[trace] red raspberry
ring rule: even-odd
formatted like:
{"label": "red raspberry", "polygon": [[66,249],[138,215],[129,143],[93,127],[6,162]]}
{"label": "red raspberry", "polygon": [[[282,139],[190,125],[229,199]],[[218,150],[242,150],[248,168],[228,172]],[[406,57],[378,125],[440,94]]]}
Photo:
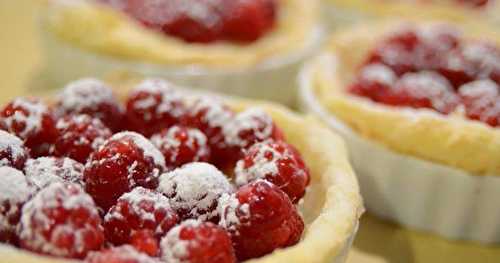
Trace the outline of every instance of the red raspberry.
{"label": "red raspberry", "polygon": [[16,136],[2,130],[0,130],[0,166],[9,166],[17,169],[22,170],[28,157],[28,149],[24,147],[23,141]]}
{"label": "red raspberry", "polygon": [[210,150],[207,144],[207,137],[202,132],[197,129],[183,127],[175,125],[164,131],[159,134],[154,135],[151,139],[152,143],[162,152],[165,158],[166,165],[169,169],[173,169],[187,163],[200,161],[203,162],[208,162],[210,159]]}
{"label": "red raspberry", "polygon": [[219,201],[219,205],[218,210],[221,216],[221,220],[219,224],[223,227],[230,233],[237,257],[240,261],[265,255],[273,251],[278,248],[284,248],[295,244],[299,241],[304,229],[304,223],[298,212],[286,194],[273,184],[263,180],[257,180],[240,188],[234,195],[224,195]]}
{"label": "red raspberry", "polygon": [[261,142],[270,139],[279,140],[283,140],[283,135],[270,116],[266,112],[259,108],[251,108],[238,114],[231,122],[224,126],[223,132],[224,132],[226,144],[232,149],[226,152],[223,157],[231,164],[233,164],[242,157],[243,151],[258,142]]}
{"label": "red raspberry", "polygon": [[464,103],[467,117],[474,120],[478,120],[488,124],[493,127],[496,127],[500,126],[500,86],[490,80],[478,80],[464,85],[459,89],[459,93]]}
{"label": "red raspberry", "polygon": [[390,96],[383,98],[382,102],[390,105],[403,106],[415,108],[428,108],[433,109],[441,113],[446,114],[451,113],[458,105],[460,101],[449,82],[442,76],[433,72],[424,72],[412,73],[408,73],[402,76],[400,80],[395,85]]}
{"label": "red raspberry", "polygon": [[145,188],[137,187],[131,191],[122,195],[118,200],[116,205],[112,206],[104,218],[104,226],[107,239],[111,242],[117,245],[128,243],[131,241],[131,237],[136,231],[145,230],[149,230],[153,232],[156,238],[159,238],[168,232],[172,227],[178,223],[179,218],[176,212],[170,207],[168,199],[161,194]]}
{"label": "red raspberry", "polygon": [[305,190],[309,183],[310,179],[309,171],[298,151],[293,146],[281,141],[265,141],[265,142],[254,144],[245,154],[244,158],[237,162],[235,170],[235,181],[237,185],[241,186],[258,179],[265,179],[277,186],[289,196],[293,203],[297,203],[305,194]]}
{"label": "red raspberry", "polygon": [[68,158],[45,157],[41,157],[36,159],[29,159],[26,164],[25,171],[27,179],[37,188],[41,189],[55,182],[64,182],[77,184],[83,187],[83,174],[84,166],[80,163]]}
{"label": "red raspberry", "polygon": [[459,51],[455,50],[447,53],[443,56],[438,67],[437,66],[437,71],[446,78],[448,79],[455,89],[468,82],[474,80],[477,70],[472,63],[466,60],[462,54]]}
{"label": "red raspberry", "polygon": [[486,78],[491,78],[496,74],[500,73],[500,48],[493,43],[489,42],[469,42],[463,44],[460,50],[461,54],[468,63],[475,69],[477,77],[481,79]]}
{"label": "red raspberry", "polygon": [[44,104],[37,100],[26,99],[22,98],[17,98],[2,109],[0,113],[0,128],[13,134],[24,140],[25,146],[31,150],[31,155],[36,157],[48,155],[51,146],[57,137],[57,131],[55,128],[55,121],[52,113]]}
{"label": "red raspberry", "polygon": [[88,78],[75,81],[67,85],[61,93],[56,104],[59,116],[75,114],[86,114],[99,119],[108,127],[115,132],[121,130],[124,117],[124,109],[114,95],[111,87],[104,83],[96,79],[92,79]]}
{"label": "red raspberry", "polygon": [[159,256],[160,251],[158,238],[155,235],[153,231],[149,230],[141,230],[134,232],[131,236],[130,241],[131,239],[130,244],[140,252],[141,252],[153,257]]}
{"label": "red raspberry", "polygon": [[172,84],[160,79],[147,79],[142,82],[132,91],[127,100],[127,109],[128,129],[142,133],[148,137],[163,130],[175,124],[179,123],[186,110],[182,97],[178,92],[172,89]]}
{"label": "red raspberry", "polygon": [[92,252],[86,257],[85,262],[88,263],[160,263],[160,261],[147,255],[137,251],[135,248],[129,245],[123,245],[125,246],[115,247],[97,252]]}
{"label": "red raspberry", "polygon": [[235,113],[226,105],[221,101],[215,98],[207,96],[203,96],[196,99],[188,105],[188,111],[184,119],[183,125],[196,128],[202,131],[208,139],[208,145],[209,143],[212,158],[212,162],[219,166],[223,166],[225,153],[228,147],[225,142],[225,137],[223,133],[223,126],[231,121],[234,117]]}
{"label": "red raspberry", "polygon": [[101,146],[100,149],[92,154],[85,168],[84,175],[86,190],[94,199],[98,205],[106,211],[110,207],[115,204],[116,200],[123,194],[130,191],[137,186],[141,186],[152,189],[157,187],[159,174],[165,169],[165,163],[163,155],[154,146],[151,142],[139,134],[131,132],[122,132],[114,135]]}
{"label": "red raspberry", "polygon": [[223,10],[224,21],[223,28],[225,38],[236,41],[251,42],[260,38],[274,26],[276,20],[277,6],[278,5],[276,0],[255,0],[251,1],[243,0],[225,0],[222,8]]}
{"label": "red raspberry", "polygon": [[22,211],[20,230],[21,247],[39,253],[62,257],[73,258],[84,258],[89,251],[100,249],[104,242],[104,236],[98,211],[91,197],[85,193],[81,187],[75,184],[63,183],[54,183],[43,189],[36,194],[33,199],[25,204]]}
{"label": "red raspberry", "polygon": [[207,163],[191,163],[170,172],[163,174],[160,178],[160,182],[158,190],[168,197],[171,205],[183,219],[192,218],[199,219],[203,221],[207,220],[218,221],[218,216],[216,212],[217,201],[222,194],[227,193],[231,193],[233,189],[227,178],[215,167]]}
{"label": "red raspberry", "polygon": [[69,157],[77,161],[84,163],[86,162],[91,153],[98,149],[99,146],[112,135],[111,131],[98,119],[87,115],[74,115],[70,116],[67,116],[59,120],[56,125],[59,135],[54,145],[53,154],[60,157],[64,156]]}
{"label": "red raspberry", "polygon": [[161,252],[163,261],[168,262],[212,263],[234,263],[236,260],[230,237],[226,231],[214,224],[209,222],[203,222],[191,219],[186,221],[175,227],[161,240]]}
{"label": "red raspberry", "polygon": [[393,86],[397,79],[397,77],[393,70],[387,66],[382,64],[377,63],[375,64],[370,64],[363,67],[360,72],[355,83],[349,87],[349,91],[354,94],[361,96],[367,97],[377,102],[381,101],[386,97],[390,95]]}
{"label": "red raspberry", "polygon": [[10,167],[4,166],[0,168],[0,177],[2,181],[0,185],[0,243],[9,243],[14,245],[18,245],[17,227],[20,220],[22,206],[27,202],[33,193],[33,189],[22,172]]}

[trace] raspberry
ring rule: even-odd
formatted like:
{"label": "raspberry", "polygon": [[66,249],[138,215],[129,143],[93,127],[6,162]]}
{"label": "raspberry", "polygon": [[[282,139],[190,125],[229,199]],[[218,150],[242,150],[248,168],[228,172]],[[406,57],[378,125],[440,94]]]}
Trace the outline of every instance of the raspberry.
{"label": "raspberry", "polygon": [[43,157],[35,159],[29,159],[26,164],[25,171],[26,176],[29,182],[33,184],[36,188],[41,189],[55,182],[65,182],[78,184],[83,187],[83,174],[84,166],[80,163],[79,163],[69,158]]}
{"label": "raspberry", "polygon": [[107,239],[111,242],[117,245],[128,243],[131,241],[131,237],[136,231],[145,230],[150,230],[154,235],[158,239],[165,234],[175,225],[178,223],[179,219],[177,213],[173,211],[169,204],[169,200],[161,194],[145,188],[137,187],[131,191],[122,195],[118,200],[116,205],[112,206],[104,218],[104,226]]}
{"label": "raspberry", "polygon": [[165,163],[163,155],[153,146],[151,142],[139,134],[131,132],[122,132],[114,135],[103,144],[100,149],[92,154],[85,168],[84,175],[86,190],[94,199],[98,205],[106,211],[110,207],[115,204],[116,200],[123,194],[130,191],[137,186],[153,189],[157,187],[159,174],[165,170]]}
{"label": "raspberry", "polygon": [[439,64],[437,71],[443,76],[448,79],[455,89],[466,83],[471,81],[475,78],[476,70],[473,64],[466,60],[462,54],[459,51],[455,50],[444,55]]}
{"label": "raspberry", "polygon": [[213,223],[207,222],[203,222],[191,219],[184,222],[172,229],[161,241],[161,250],[162,254],[161,258],[166,262],[177,262],[206,263],[210,262],[217,263],[231,263],[236,262],[233,248],[231,244],[231,240],[227,232]]}
{"label": "raspberry", "polygon": [[225,153],[228,147],[225,142],[225,136],[223,133],[223,126],[231,121],[234,117],[235,113],[226,105],[221,101],[215,98],[204,96],[196,99],[189,103],[187,112],[183,124],[187,126],[196,128],[202,131],[208,139],[208,145],[209,143],[212,158],[212,162],[219,166],[223,166]]}
{"label": "raspberry", "polygon": [[141,230],[134,232],[131,236],[130,240],[131,245],[139,251],[148,255],[154,257],[158,256],[160,251],[159,246],[159,241],[157,237],[155,237],[155,235],[153,231],[149,230]]}
{"label": "raspberry", "polygon": [[16,232],[18,224],[20,220],[21,213],[21,209],[25,202],[27,202],[33,193],[33,189],[22,172],[10,167],[4,166],[0,168],[0,177],[2,180],[2,184],[0,184],[0,243],[9,243],[14,245],[18,245],[18,237]]}
{"label": "raspberry", "polygon": [[299,241],[304,229],[304,223],[298,212],[286,194],[273,184],[263,180],[257,180],[240,188],[235,194],[222,196],[219,202],[218,210],[221,216],[220,225],[230,233],[237,257],[240,261],[265,255],[273,251],[278,248],[284,248],[295,244]]}
{"label": "raspberry", "polygon": [[175,168],[187,163],[200,161],[203,162],[208,162],[210,159],[210,150],[207,144],[207,137],[202,132],[197,129],[183,127],[175,125],[164,131],[159,134],[154,135],[151,139],[152,143],[163,153],[166,162],[166,166],[171,169]]}
{"label": "raspberry", "polygon": [[207,163],[190,163],[170,172],[161,175],[158,190],[168,197],[172,206],[183,219],[192,218],[203,220],[209,220],[218,221],[218,216],[216,210],[218,198],[223,194],[232,192],[233,189],[228,180],[217,168]]}
{"label": "raspberry", "polygon": [[88,115],[70,115],[72,116],[67,116],[59,120],[56,125],[59,135],[54,145],[53,154],[60,157],[65,156],[80,162],[85,163],[92,152],[98,149],[101,144],[113,134],[111,132],[99,119],[91,117]]}
{"label": "raspberry", "polygon": [[462,45],[460,50],[461,54],[468,63],[474,68],[476,72],[477,78],[488,78],[493,76],[496,72],[500,72],[500,48],[494,44],[489,42],[485,42],[471,41]]}
{"label": "raspberry", "polygon": [[31,150],[31,155],[36,157],[48,155],[51,146],[57,137],[57,131],[55,128],[55,121],[52,113],[44,104],[37,100],[17,98],[2,109],[0,113],[0,128],[19,137],[20,139],[24,140],[25,146]]}
{"label": "raspberry", "polygon": [[172,84],[159,79],[147,79],[142,82],[132,91],[127,100],[127,109],[128,129],[139,132],[148,137],[156,133],[160,132],[164,129],[179,123],[186,110],[182,97],[178,92],[172,89]]}
{"label": "raspberry", "polygon": [[458,98],[449,82],[442,76],[433,72],[428,72],[424,71],[422,72],[405,74],[401,78],[395,85],[392,92],[392,96],[385,98],[383,102],[390,105],[405,106],[415,108],[430,108],[442,113],[447,114],[453,111],[459,103],[459,98]]}
{"label": "raspberry", "polygon": [[500,86],[490,80],[478,80],[464,85],[459,89],[459,93],[464,103],[467,117],[473,120],[478,120],[488,124],[493,127],[497,127],[500,126]]}
{"label": "raspberry", "polygon": [[85,262],[88,263],[160,263],[160,261],[147,255],[137,251],[135,248],[129,245],[123,245],[125,246],[115,247],[97,252],[92,252],[86,257]]}
{"label": "raspberry", "polygon": [[99,119],[108,127],[115,132],[121,130],[124,116],[124,110],[113,93],[111,87],[96,79],[87,78],[85,79],[78,80],[68,84],[60,94],[56,104],[57,112],[59,116],[74,114],[86,114]]}
{"label": "raspberry", "polygon": [[349,87],[349,91],[354,94],[361,96],[367,97],[377,102],[382,101],[386,97],[390,95],[392,86],[393,86],[397,79],[397,77],[393,70],[387,66],[382,64],[377,63],[367,65],[362,68],[355,83]]}
{"label": "raspberry", "polygon": [[255,0],[251,1],[241,0],[226,0],[223,7],[224,13],[224,20],[223,29],[225,37],[230,40],[246,42],[251,42],[256,40],[263,36],[267,32],[272,29],[275,23],[277,10],[277,0]]}
{"label": "raspberry", "polygon": [[231,122],[224,126],[223,130],[225,137],[225,142],[232,150],[227,151],[223,157],[231,164],[235,163],[242,155],[244,150],[256,143],[270,139],[279,140],[283,140],[283,135],[270,116],[266,112],[259,108],[251,108],[238,114]]}
{"label": "raspberry", "polygon": [[84,258],[89,251],[100,249],[104,242],[104,237],[100,218],[96,207],[90,196],[86,194],[80,186],[74,184],[64,183],[54,183],[43,189],[36,194],[33,199],[25,204],[22,211],[20,230],[21,247],[39,253],[62,257],[73,258]]}
{"label": "raspberry", "polygon": [[258,179],[265,179],[274,184],[286,193],[294,203],[298,202],[305,194],[305,190],[310,180],[309,172],[302,158],[296,149],[292,146],[284,142],[276,141],[265,141],[265,142],[254,144],[245,154],[244,158],[237,162],[235,170],[235,181],[237,185],[241,186]]}
{"label": "raspberry", "polygon": [[28,149],[24,145],[21,139],[16,136],[2,130],[0,130],[0,166],[9,166],[17,169],[22,170],[28,157]]}

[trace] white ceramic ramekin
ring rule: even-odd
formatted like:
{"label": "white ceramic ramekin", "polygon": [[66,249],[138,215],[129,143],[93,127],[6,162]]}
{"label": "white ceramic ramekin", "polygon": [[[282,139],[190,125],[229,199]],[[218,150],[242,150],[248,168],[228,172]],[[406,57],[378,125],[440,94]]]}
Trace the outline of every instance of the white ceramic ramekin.
{"label": "white ceramic ramekin", "polygon": [[299,75],[301,106],[304,110],[314,114],[324,121],[327,125],[343,136],[348,146],[352,164],[359,179],[362,193],[368,211],[380,217],[394,221],[408,227],[431,232],[452,239],[459,239],[475,241],[482,243],[500,243],[500,237],[500,179],[500,175],[482,176],[472,175],[465,171],[403,154],[398,153],[375,142],[362,137],[333,115],[325,110],[315,96],[312,85],[312,72],[319,66],[312,63],[307,63]]}

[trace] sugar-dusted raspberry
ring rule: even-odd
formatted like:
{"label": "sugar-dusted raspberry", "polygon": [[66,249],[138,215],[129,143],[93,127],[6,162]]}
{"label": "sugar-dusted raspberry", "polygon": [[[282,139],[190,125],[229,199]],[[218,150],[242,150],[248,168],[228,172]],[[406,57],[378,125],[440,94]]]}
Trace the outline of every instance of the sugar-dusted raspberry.
{"label": "sugar-dusted raspberry", "polygon": [[236,259],[229,235],[225,230],[210,222],[206,222],[190,219],[173,228],[161,241],[161,258],[166,262],[212,263],[235,263]]}
{"label": "sugar-dusted raspberry", "polygon": [[90,196],[84,192],[82,188],[76,184],[66,183],[54,183],[38,192],[31,200],[24,205],[22,212],[20,227],[20,235],[21,246],[26,249],[39,253],[62,257],[73,258],[84,258],[89,251],[100,249],[104,242],[104,235],[98,210]]}
{"label": "sugar-dusted raspberry", "polygon": [[298,151],[293,146],[281,141],[273,141],[271,140],[255,144],[245,153],[244,158],[237,162],[235,170],[235,181],[237,185],[241,186],[258,179],[265,179],[277,186],[286,193],[295,204],[304,196],[306,187],[308,186],[310,179],[309,171]]}
{"label": "sugar-dusted raspberry", "polygon": [[85,114],[80,115],[69,115],[60,119],[57,123],[56,126],[59,135],[54,145],[53,152],[54,156],[62,156],[69,157],[77,161],[84,163],[86,162],[91,153],[98,149],[99,146],[112,135],[112,132],[102,123],[100,119],[94,118]]}
{"label": "sugar-dusted raspberry", "polygon": [[149,256],[138,251],[133,247],[129,245],[125,245],[123,246],[110,248],[102,251],[89,253],[85,260],[86,263],[160,263],[160,261],[155,258]]}
{"label": "sugar-dusted raspberry", "polygon": [[136,249],[141,252],[153,257],[159,256],[160,251],[159,244],[159,240],[155,234],[152,230],[145,229],[143,230],[135,231],[131,236],[130,240],[130,244]]}
{"label": "sugar-dusted raspberry", "polygon": [[9,243],[14,245],[18,244],[17,227],[20,219],[22,206],[26,203],[33,193],[33,188],[26,179],[22,172],[10,167],[4,166],[0,168],[0,177],[2,181],[0,185],[0,243]]}
{"label": "sugar-dusted raspberry", "polygon": [[207,96],[202,96],[190,101],[188,105],[188,110],[184,120],[183,124],[187,126],[196,128],[202,131],[208,139],[208,143],[210,147],[212,162],[220,166],[224,161],[225,152],[228,147],[225,141],[225,137],[223,133],[223,126],[232,121],[235,114],[231,109],[220,100],[216,98]]}
{"label": "sugar-dusted raspberry", "polygon": [[110,207],[115,204],[116,200],[123,194],[130,191],[137,186],[153,189],[157,187],[159,175],[165,170],[165,161],[163,156],[159,150],[147,139],[138,133],[130,132],[122,132],[116,134],[109,139],[95,152],[91,156],[86,165],[84,173],[85,189],[94,199],[98,205],[106,211]]}
{"label": "sugar-dusted raspberry", "polygon": [[23,141],[16,136],[2,130],[0,130],[0,166],[9,166],[21,170],[23,169],[29,154],[28,155],[29,150],[25,147]]}
{"label": "sugar-dusted raspberry", "polygon": [[363,67],[360,71],[356,80],[354,84],[349,87],[349,91],[354,94],[361,96],[367,97],[373,100],[378,102],[380,101],[391,93],[391,89],[397,79],[397,77],[393,70],[387,66],[379,63],[375,63],[373,64],[369,64]]}
{"label": "sugar-dusted raspberry", "polygon": [[443,54],[436,71],[437,71],[443,76],[448,79],[455,89],[468,82],[472,81],[477,73],[477,70],[475,66],[463,56],[461,52],[457,50],[455,50],[444,54]]}
{"label": "sugar-dusted raspberry", "polygon": [[465,106],[467,117],[474,120],[478,120],[488,124],[494,127],[500,126],[500,86],[490,80],[476,80],[478,81],[471,82],[460,87],[459,92]]}
{"label": "sugar-dusted raspberry", "polygon": [[36,159],[29,159],[24,170],[28,181],[33,184],[36,188],[41,189],[55,182],[65,182],[78,184],[83,187],[83,173],[84,167],[81,163],[69,158],[45,157],[41,157]]}
{"label": "sugar-dusted raspberry", "polygon": [[277,6],[278,4],[276,0],[255,0],[251,1],[243,0],[225,0],[223,8],[224,20],[223,29],[225,38],[236,41],[240,41],[249,42],[257,40],[270,30],[271,30],[275,23],[277,12]]}
{"label": "sugar-dusted raspberry", "polygon": [[471,41],[463,44],[460,50],[461,54],[467,62],[471,64],[476,71],[477,78],[490,78],[496,73],[500,73],[500,48],[495,45],[494,43],[485,41]]}
{"label": "sugar-dusted raspberry", "polygon": [[223,130],[226,144],[232,149],[223,157],[231,163],[236,162],[242,155],[244,150],[256,143],[270,139],[279,140],[283,140],[283,135],[280,129],[276,125],[270,116],[263,110],[259,108],[251,108],[237,114],[235,118],[224,126]]}
{"label": "sugar-dusted raspberry", "polygon": [[93,117],[101,120],[104,124],[115,132],[121,130],[124,117],[124,109],[113,93],[112,88],[105,83],[99,80],[91,78],[85,78],[69,83],[59,95],[56,103],[57,115],[62,116],[70,114],[87,114]]}
{"label": "sugar-dusted raspberry", "polygon": [[39,101],[33,99],[17,98],[4,107],[0,113],[0,128],[13,134],[24,140],[25,146],[31,150],[31,155],[36,157],[48,155],[51,146],[57,137],[57,131],[55,127],[55,120],[53,114],[46,105]]}
{"label": "sugar-dusted raspberry", "polygon": [[165,158],[166,165],[169,169],[173,169],[187,163],[194,162],[208,162],[210,159],[210,149],[207,143],[207,138],[200,130],[193,128],[188,128],[176,125],[175,125],[160,133],[153,135],[151,139],[152,143],[162,152]]}
{"label": "sugar-dusted raspberry", "polygon": [[441,113],[447,114],[453,111],[458,105],[460,101],[450,83],[442,76],[433,72],[423,71],[416,73],[408,73],[404,75],[395,83],[391,96],[384,97],[382,101],[383,102],[390,105],[403,106],[415,108],[428,108],[433,109]]}
{"label": "sugar-dusted raspberry", "polygon": [[178,91],[174,90],[172,84],[160,79],[146,79],[135,87],[135,88],[130,94],[127,100],[127,109],[128,129],[139,132],[148,137],[156,133],[160,132],[164,129],[181,122],[181,119],[185,113],[186,109],[182,96]]}
{"label": "sugar-dusted raspberry", "polygon": [[215,167],[207,163],[190,163],[165,174],[161,175],[158,190],[167,196],[170,200],[170,204],[179,214],[183,218],[193,218],[203,220],[210,220],[217,221],[218,217],[216,210],[218,198],[225,193],[231,193],[233,189],[227,178]]}
{"label": "sugar-dusted raspberry", "polygon": [[119,245],[129,243],[134,232],[141,230],[151,230],[158,239],[165,234],[175,225],[179,222],[179,218],[176,212],[170,207],[169,200],[160,193],[141,187],[136,187],[131,191],[122,195],[118,200],[116,204],[110,208],[104,218],[104,226],[107,239],[114,244]]}
{"label": "sugar-dusted raspberry", "polygon": [[237,257],[240,261],[265,255],[279,248],[287,247],[295,244],[299,241],[304,229],[304,223],[298,212],[286,194],[273,184],[264,180],[257,180],[240,188],[235,194],[229,195],[223,195],[219,201],[218,210],[221,216],[220,225],[230,233]]}

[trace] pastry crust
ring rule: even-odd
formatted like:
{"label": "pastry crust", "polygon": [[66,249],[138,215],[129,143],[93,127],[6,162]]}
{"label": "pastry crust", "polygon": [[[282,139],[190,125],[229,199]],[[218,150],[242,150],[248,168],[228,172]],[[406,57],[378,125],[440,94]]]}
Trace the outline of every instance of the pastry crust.
{"label": "pastry crust", "polygon": [[61,0],[51,0],[47,5],[47,13],[45,26],[48,33],[78,47],[100,53],[121,58],[165,65],[195,65],[234,69],[239,67],[244,68],[263,63],[272,58],[282,57],[304,49],[308,44],[316,26],[317,0],[279,0],[280,10],[276,25],[273,30],[255,42],[247,45],[235,44],[227,42],[219,42],[208,44],[187,43],[174,37],[170,37],[145,29],[123,14],[105,6],[81,0],[70,4]]}
{"label": "pastry crust", "polygon": [[[462,169],[476,175],[493,175],[500,176],[500,129],[491,127],[479,122],[467,120],[460,113],[445,116],[426,109],[413,109],[389,106],[358,97],[348,95],[345,90],[347,85],[352,82],[356,70],[377,41],[387,33],[396,29],[406,22],[398,20],[392,20],[369,25],[363,25],[346,32],[336,34],[331,40],[324,55],[311,62],[314,69],[314,90],[323,105],[340,119],[365,138],[372,140],[400,153],[407,154],[431,161]],[[460,27],[466,38],[487,37],[500,44],[500,37],[484,25],[472,24],[461,24]],[[439,22],[428,22],[415,21],[406,23],[416,23],[420,26],[428,26]]]}
{"label": "pastry crust", "polygon": [[[494,19],[496,14],[500,11],[500,3],[497,1],[492,1],[486,8],[486,10],[480,8],[476,9],[467,7],[463,7],[451,0],[440,0],[428,1],[410,0],[405,1],[391,0],[378,0],[374,1],[366,0],[322,0],[334,5],[339,8],[347,10],[352,10],[374,16],[393,16],[406,17],[411,16],[413,17],[418,16],[422,18],[434,18],[438,17],[441,19],[451,21],[462,21],[467,19],[467,17],[475,16],[477,17],[486,15]],[[419,10],[419,12],[415,12],[415,8],[423,8],[423,10]]]}
{"label": "pastry crust", "polygon": [[[297,115],[280,106],[271,104],[229,99],[228,104],[236,110],[242,110],[250,106],[259,106],[269,113],[283,131],[286,137],[301,153],[311,170],[311,184],[300,208],[306,224],[306,229],[302,239],[297,245],[284,249],[278,250],[262,258],[248,261],[253,263],[304,262],[318,263],[329,262],[342,262],[344,254],[350,246],[358,226],[359,219],[364,210],[357,180],[347,159],[347,154],[343,140],[325,127],[314,117]],[[72,262],[38,255],[6,246],[0,244],[0,262],[36,262],[40,263],[51,262]],[[121,87],[117,92],[123,92],[127,88]]]}

